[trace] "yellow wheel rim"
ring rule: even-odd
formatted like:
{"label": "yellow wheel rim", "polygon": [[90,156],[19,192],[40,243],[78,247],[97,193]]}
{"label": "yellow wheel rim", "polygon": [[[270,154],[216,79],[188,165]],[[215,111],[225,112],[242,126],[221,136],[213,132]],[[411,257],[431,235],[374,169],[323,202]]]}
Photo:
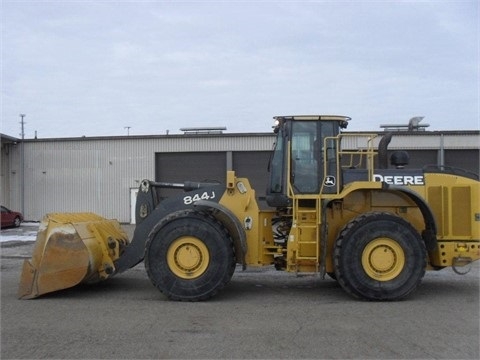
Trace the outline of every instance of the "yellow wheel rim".
{"label": "yellow wheel rim", "polygon": [[389,238],[377,238],[370,242],[365,248],[362,254],[362,265],[367,275],[376,280],[381,281],[388,281],[397,277],[403,269],[405,265],[405,255],[401,246],[395,241]]}
{"label": "yellow wheel rim", "polygon": [[170,269],[176,276],[185,279],[195,279],[202,275],[206,270],[210,260],[208,248],[206,246],[201,240],[195,237],[185,236],[177,239],[170,246],[167,253],[167,262]]}

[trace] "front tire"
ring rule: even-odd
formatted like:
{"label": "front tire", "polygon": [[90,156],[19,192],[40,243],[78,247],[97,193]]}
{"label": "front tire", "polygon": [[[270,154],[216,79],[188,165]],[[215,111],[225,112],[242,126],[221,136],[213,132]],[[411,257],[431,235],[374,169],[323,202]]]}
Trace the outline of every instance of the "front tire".
{"label": "front tire", "polygon": [[236,264],[232,239],[222,224],[208,214],[194,211],[186,211],[170,217],[161,228],[146,242],[145,266],[151,282],[164,294],[171,300],[196,301],[205,300],[213,296],[229,282],[234,272]]}
{"label": "front tire", "polygon": [[399,300],[406,297],[416,289],[425,273],[426,263],[426,251],[424,242],[416,230],[406,220],[388,213],[371,212],[360,216],[350,222],[344,227],[336,241],[334,253],[335,274],[338,281],[345,290],[355,297],[370,300]]}

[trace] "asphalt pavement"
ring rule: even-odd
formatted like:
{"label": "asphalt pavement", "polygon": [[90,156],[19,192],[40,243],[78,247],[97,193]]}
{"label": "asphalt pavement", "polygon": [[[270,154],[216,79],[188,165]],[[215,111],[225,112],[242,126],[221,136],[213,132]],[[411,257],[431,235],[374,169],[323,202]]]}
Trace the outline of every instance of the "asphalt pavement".
{"label": "asphalt pavement", "polygon": [[[188,303],[168,301],[150,282],[142,264],[103,283],[79,286],[31,300],[17,300],[16,295],[21,268],[24,259],[30,256],[34,243],[30,240],[20,240],[33,226],[22,226],[18,231],[17,238],[5,229],[1,230],[1,359],[250,359],[254,358],[277,359],[479,359],[479,289],[480,269],[477,263],[467,275],[459,276],[450,269],[427,273],[420,287],[407,300],[396,302],[369,302],[356,300],[348,296],[333,279],[320,280],[316,275],[299,276],[270,269],[236,271],[230,284],[214,298],[207,302]],[[127,234],[133,233],[133,225],[124,225]]]}

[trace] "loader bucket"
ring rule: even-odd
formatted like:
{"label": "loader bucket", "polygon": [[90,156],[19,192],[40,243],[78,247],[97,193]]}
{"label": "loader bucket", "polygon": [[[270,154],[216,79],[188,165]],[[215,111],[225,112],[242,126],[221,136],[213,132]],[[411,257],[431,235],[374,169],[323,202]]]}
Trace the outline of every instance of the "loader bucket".
{"label": "loader bucket", "polygon": [[51,292],[72,287],[81,283],[89,283],[96,282],[106,279],[115,273],[114,261],[118,259],[128,242],[127,236],[116,220],[108,220],[98,215],[91,213],[52,213],[46,215],[40,225],[31,259],[24,261],[18,292],[18,299],[30,299]]}

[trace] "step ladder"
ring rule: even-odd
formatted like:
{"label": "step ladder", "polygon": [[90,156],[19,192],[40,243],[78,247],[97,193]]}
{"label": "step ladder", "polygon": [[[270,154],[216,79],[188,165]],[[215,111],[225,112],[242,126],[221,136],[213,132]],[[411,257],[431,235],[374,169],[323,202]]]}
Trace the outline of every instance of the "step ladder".
{"label": "step ladder", "polygon": [[[297,250],[295,259],[297,268],[299,267],[300,263],[305,263],[312,262],[315,266],[315,272],[319,272],[320,258],[320,244],[321,214],[320,199],[317,197],[310,197],[301,196],[297,197],[294,197],[294,209],[293,213],[294,217],[294,222],[297,228],[296,232]],[[299,203],[303,200],[311,200],[315,203],[315,207],[307,207],[300,208]]]}

